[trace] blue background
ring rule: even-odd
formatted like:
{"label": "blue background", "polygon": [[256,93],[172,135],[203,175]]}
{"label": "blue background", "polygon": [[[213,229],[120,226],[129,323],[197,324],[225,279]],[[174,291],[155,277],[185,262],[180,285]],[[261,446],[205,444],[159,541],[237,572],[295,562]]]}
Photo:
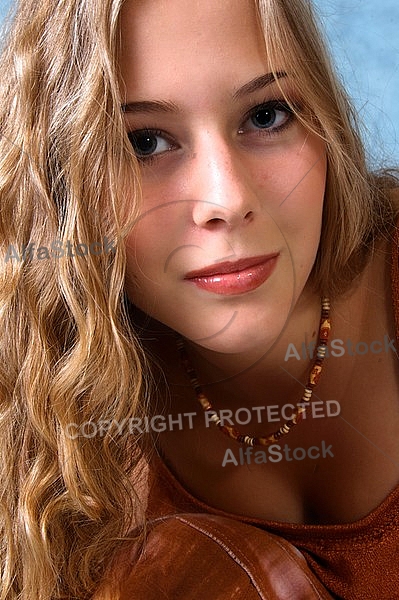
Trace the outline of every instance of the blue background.
{"label": "blue background", "polygon": [[[325,30],[339,72],[353,100],[364,125],[364,138],[370,155],[369,162],[374,167],[399,165],[399,3],[395,0],[382,0],[376,4],[375,0],[315,0],[314,3]],[[0,0],[0,20],[5,17],[14,0]]]}

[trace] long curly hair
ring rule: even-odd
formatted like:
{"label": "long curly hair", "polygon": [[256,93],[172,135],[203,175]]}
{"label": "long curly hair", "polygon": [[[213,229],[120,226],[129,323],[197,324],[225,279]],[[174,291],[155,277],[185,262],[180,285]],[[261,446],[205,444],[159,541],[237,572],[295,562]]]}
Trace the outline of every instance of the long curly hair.
{"label": "long curly hair", "polygon": [[[140,171],[127,136],[120,107],[125,99],[118,71],[120,0],[20,0],[3,47],[0,63],[0,233],[1,271],[0,417],[1,421],[0,456],[1,600],[90,599],[103,581],[111,581],[114,563],[131,532],[144,524],[147,452],[140,436],[119,424],[144,415],[152,391],[149,362],[129,316],[124,292],[125,258],[124,241],[140,211]],[[376,237],[393,229],[393,210],[387,191],[395,182],[388,174],[378,177],[368,173],[354,112],[331,67],[307,0],[258,0],[259,15],[269,55],[285,55],[289,71],[300,84],[304,105],[297,117],[327,142],[328,172],[322,239],[312,275],[316,287],[333,296],[346,288],[361,269]],[[96,243],[101,252],[50,254],[45,248],[65,248]],[[82,428],[88,423],[103,424],[94,435],[70,436],[70,427]],[[112,581],[100,597],[118,598],[117,582]]]}
{"label": "long curly hair", "polygon": [[[29,0],[20,2],[1,59],[0,172],[1,306],[1,459],[0,466],[2,599],[90,598],[123,536],[141,521],[144,507],[137,491],[141,475],[139,441],[126,427],[121,434],[117,425],[143,411],[148,391],[145,356],[130,326],[123,301],[125,253],[123,240],[133,225],[139,192],[137,170],[121,119],[116,59],[117,26],[121,0],[48,0],[39,3]],[[55,239],[59,248],[107,240],[100,254],[97,246],[86,256],[40,256],[34,249],[51,248]],[[113,423],[91,438],[72,435],[69,425],[109,421]]]}

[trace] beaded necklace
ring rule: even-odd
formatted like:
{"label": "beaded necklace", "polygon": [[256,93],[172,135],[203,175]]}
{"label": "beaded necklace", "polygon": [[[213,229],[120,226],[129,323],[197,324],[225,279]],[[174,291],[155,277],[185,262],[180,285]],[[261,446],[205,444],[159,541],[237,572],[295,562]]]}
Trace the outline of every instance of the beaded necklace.
{"label": "beaded necklace", "polygon": [[205,412],[212,413],[210,419],[219,429],[222,432],[237,442],[243,444],[250,446],[268,446],[277,442],[284,436],[288,434],[295,426],[303,420],[304,415],[309,407],[314,388],[318,384],[326,354],[326,350],[331,328],[330,317],[330,302],[328,298],[323,298],[321,304],[321,314],[316,355],[312,365],[307,383],[300,404],[298,404],[291,418],[284,423],[278,430],[269,435],[258,437],[254,437],[242,434],[233,426],[223,425],[221,419],[204,393],[198,379],[196,372],[189,359],[182,336],[177,339],[177,345],[180,355],[181,363],[189,378],[197,399]]}

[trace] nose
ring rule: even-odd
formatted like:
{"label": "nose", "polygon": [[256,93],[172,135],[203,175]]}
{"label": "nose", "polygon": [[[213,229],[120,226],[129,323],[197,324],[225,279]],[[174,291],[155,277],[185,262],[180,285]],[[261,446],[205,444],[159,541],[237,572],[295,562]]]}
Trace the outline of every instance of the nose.
{"label": "nose", "polygon": [[198,227],[210,229],[223,227],[231,228],[249,223],[254,219],[257,206],[257,199],[251,184],[250,175],[241,155],[234,146],[220,136],[208,134],[197,147],[194,156],[191,160],[190,171],[188,178],[191,198],[195,200],[193,205],[192,216],[194,222]]}

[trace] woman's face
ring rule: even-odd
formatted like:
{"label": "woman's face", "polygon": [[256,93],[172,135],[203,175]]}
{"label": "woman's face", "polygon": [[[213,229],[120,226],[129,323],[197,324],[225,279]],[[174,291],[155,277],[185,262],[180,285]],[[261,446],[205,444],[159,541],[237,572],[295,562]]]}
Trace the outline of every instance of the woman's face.
{"label": "woman's face", "polygon": [[[202,0],[198,2],[183,0],[127,0],[121,14],[122,40],[121,71],[126,93],[126,128],[141,165],[143,199],[141,213],[127,240],[128,261],[127,292],[132,302],[148,314],[202,346],[221,352],[232,353],[270,346],[282,330],[290,310],[303,291],[314,262],[319,242],[326,171],[325,147],[320,139],[306,131],[289,110],[272,76],[251,0]],[[282,55],[277,62],[279,83],[292,101],[300,105],[300,97],[285,69],[285,61]]]}

